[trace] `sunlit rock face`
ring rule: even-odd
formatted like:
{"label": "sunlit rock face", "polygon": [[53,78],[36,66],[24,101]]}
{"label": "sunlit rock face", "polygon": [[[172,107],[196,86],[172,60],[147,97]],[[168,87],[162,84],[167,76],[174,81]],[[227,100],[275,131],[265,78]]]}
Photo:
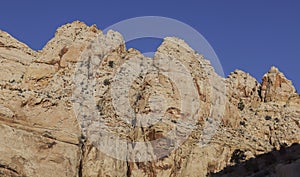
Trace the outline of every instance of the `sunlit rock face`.
{"label": "sunlit rock face", "polygon": [[[73,177],[122,176],[206,176],[210,174],[216,175],[227,167],[244,163],[260,155],[269,153],[300,142],[300,98],[292,84],[277,68],[273,67],[264,75],[261,83],[247,73],[239,70],[234,71],[226,79],[218,76],[205,56],[198,54],[182,40],[172,37],[166,37],[152,59],[144,56],[136,49],[126,49],[123,38],[120,33],[112,31],[105,34],[95,26],[87,26],[83,23],[77,21],[59,28],[53,37],[41,51],[34,51],[5,32],[0,31],[0,170],[0,176],[68,176]],[[289,157],[295,155],[295,159],[288,161],[270,161],[270,174],[279,175],[295,175],[299,158],[296,150],[289,152]],[[248,171],[239,176],[260,172],[264,166],[257,165],[254,171]],[[124,97],[126,102],[121,102]]]}

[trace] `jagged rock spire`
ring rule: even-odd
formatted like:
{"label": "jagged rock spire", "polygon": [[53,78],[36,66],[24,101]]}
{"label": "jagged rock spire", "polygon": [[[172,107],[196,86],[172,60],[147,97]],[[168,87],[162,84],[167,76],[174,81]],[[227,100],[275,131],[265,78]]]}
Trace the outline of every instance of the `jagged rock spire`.
{"label": "jagged rock spire", "polygon": [[286,102],[290,97],[296,93],[296,91],[291,81],[287,79],[283,73],[279,71],[279,69],[274,66],[272,66],[268,72],[263,76],[261,87],[261,94],[262,100],[266,102],[275,101],[281,101]]}

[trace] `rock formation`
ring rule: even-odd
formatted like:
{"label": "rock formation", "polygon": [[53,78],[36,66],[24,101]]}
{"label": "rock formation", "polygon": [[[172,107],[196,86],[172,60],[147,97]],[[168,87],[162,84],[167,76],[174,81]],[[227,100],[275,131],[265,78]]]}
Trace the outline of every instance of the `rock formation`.
{"label": "rock formation", "polygon": [[227,167],[220,172],[215,173],[208,176],[215,177],[230,177],[253,176],[266,176],[287,177],[285,176],[294,177],[298,177],[299,175],[300,159],[299,161],[300,153],[300,144],[294,144],[289,147],[282,146],[279,150],[274,150],[270,152],[260,155],[245,161],[241,163],[235,164],[237,165]]}
{"label": "rock formation", "polygon": [[[215,174],[229,167],[244,163],[259,156],[300,142],[300,98],[292,84],[277,68],[273,67],[265,74],[261,84],[247,73],[237,69],[226,78],[222,78],[215,73],[208,60],[195,52],[182,40],[172,37],[166,38],[152,59],[145,57],[136,49],[126,49],[123,38],[118,32],[109,31],[106,35],[95,26],[88,27],[83,23],[77,21],[59,28],[54,36],[41,51],[34,51],[5,32],[0,31],[0,157],[0,176],[45,176],[75,176],[79,177],[116,176],[204,176]],[[137,116],[129,125],[124,118],[117,113],[113,103],[116,96],[111,91],[114,84],[114,76],[119,72],[118,68],[134,59],[141,60],[150,66],[162,67],[162,70],[176,70],[176,63],[167,69],[159,62],[163,58],[176,59],[182,64],[177,66],[188,70],[190,80],[177,80],[186,86],[190,84],[194,85],[196,95],[189,94],[186,103],[199,105],[195,111],[187,105],[185,109],[190,110],[194,117],[194,125],[183,125],[181,109],[180,95],[189,93],[182,92],[161,72],[150,72],[134,79],[127,94],[130,95],[128,105],[116,103],[120,106],[130,106],[133,114],[142,113],[146,115],[155,111],[156,104],[150,105],[155,98],[151,94],[164,95],[169,105],[164,112],[166,119],[163,123],[157,120],[152,126],[144,126]],[[126,160],[112,157],[97,146],[97,142],[104,146],[109,146],[112,140],[107,137],[97,136],[100,128],[129,142],[148,142],[160,139],[159,143],[149,144],[143,148],[149,156],[158,158],[151,161],[138,161],[127,154]],[[268,176],[289,176],[285,172],[299,165],[299,150],[290,151],[290,156],[294,153],[296,157],[291,161],[278,161],[275,171]],[[90,107],[86,98],[91,90],[85,88],[85,81],[77,83],[84,74],[88,77],[93,77],[95,81],[93,100],[97,105]],[[171,140],[165,133],[171,130],[173,126],[178,126],[177,134],[185,139],[176,149]],[[135,146],[134,143],[129,143],[117,150],[122,153]],[[263,165],[256,165],[256,173],[265,170]],[[91,118],[84,114],[90,110],[94,111]],[[217,125],[217,130],[210,130],[209,125]],[[102,117],[104,128],[99,123],[98,116]],[[212,137],[204,136],[210,131],[214,131]],[[178,76],[170,76],[176,80],[182,73],[178,72]],[[276,159],[267,163],[277,164]],[[90,63],[98,63],[97,67],[93,67]],[[169,150],[170,154],[159,156]],[[90,70],[94,71],[93,75],[89,76]],[[250,171],[241,175],[251,175]],[[142,66],[138,72],[144,72]],[[124,68],[129,72],[131,68]],[[206,123],[208,128],[206,133]]]}

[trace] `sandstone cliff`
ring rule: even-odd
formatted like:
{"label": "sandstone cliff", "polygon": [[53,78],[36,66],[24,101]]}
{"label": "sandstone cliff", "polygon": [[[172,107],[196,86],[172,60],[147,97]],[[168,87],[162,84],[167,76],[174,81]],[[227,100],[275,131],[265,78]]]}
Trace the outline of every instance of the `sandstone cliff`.
{"label": "sandstone cliff", "polygon": [[[204,176],[221,171],[227,167],[243,163],[260,155],[300,142],[300,98],[292,84],[277,68],[273,67],[264,75],[261,83],[247,73],[239,70],[234,71],[226,78],[222,78],[215,73],[208,60],[195,52],[182,40],[172,37],[166,38],[155,54],[153,61],[158,61],[163,57],[176,58],[189,71],[196,95],[190,94],[187,98],[188,102],[198,104],[199,108],[193,112],[196,116],[192,131],[186,133],[186,125],[182,126],[176,133],[185,138],[181,145],[175,148],[169,138],[164,135],[172,126],[181,124],[180,117],[180,92],[168,78],[161,74],[154,75],[150,73],[136,79],[129,90],[130,99],[128,103],[135,112],[149,113],[152,109],[149,108],[151,93],[166,95],[167,102],[171,104],[166,110],[167,122],[159,122],[149,127],[138,126],[143,123],[135,120],[134,126],[130,126],[116,113],[113,103],[115,96],[110,91],[114,85],[113,78],[121,66],[133,57],[151,63],[151,59],[145,57],[135,49],[126,49],[123,38],[118,32],[110,31],[105,35],[94,26],[89,27],[77,21],[59,28],[53,37],[41,51],[34,51],[5,32],[0,31],[0,167],[0,176],[58,176],[84,176],[89,177],[108,176]],[[114,158],[99,149],[95,141],[109,147],[110,139],[96,136],[99,124],[98,115],[103,116],[103,121],[108,127],[107,131],[129,141],[146,142],[164,138],[162,142],[143,147],[151,157],[160,157],[151,161],[137,161],[126,155],[128,161]],[[100,63],[96,68],[92,68],[95,72],[95,94],[93,100],[97,103],[95,117],[91,117],[88,122],[82,119],[89,110],[89,106],[79,108],[76,100],[85,98],[85,93],[80,93],[85,88],[76,83],[76,79],[89,72],[91,61]],[[295,153],[295,160],[285,162],[268,176],[288,176],[283,167],[289,163],[299,167],[299,153]],[[203,131],[207,124],[217,125],[218,129],[206,131],[215,131],[212,137],[206,137]],[[161,148],[167,143],[171,154],[159,156],[165,152]],[[134,145],[130,143],[118,151],[126,151]],[[263,165],[256,165],[256,171],[265,170]],[[179,80],[187,86],[189,80]],[[252,174],[243,172],[244,176]],[[88,103],[83,99],[82,104]],[[84,67],[78,69],[79,64]],[[220,120],[214,118],[220,116]]]}

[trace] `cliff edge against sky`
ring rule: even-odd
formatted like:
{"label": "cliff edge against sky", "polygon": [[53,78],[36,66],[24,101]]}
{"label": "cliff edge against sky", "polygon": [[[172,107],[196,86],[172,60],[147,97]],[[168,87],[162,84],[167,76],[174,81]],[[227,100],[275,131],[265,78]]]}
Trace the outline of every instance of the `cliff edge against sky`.
{"label": "cliff edge against sky", "polygon": [[[113,77],[120,66],[132,58],[148,59],[135,49],[127,49],[120,33],[111,31],[104,35],[96,26],[87,26],[83,23],[77,21],[58,28],[54,36],[41,51],[34,51],[5,32],[0,31],[0,172],[0,176],[50,176],[86,176],[91,177],[106,176],[205,176],[209,174],[226,176],[225,172],[219,172],[229,167],[242,164],[263,154],[289,147],[300,142],[300,97],[291,82],[275,67],[271,67],[259,82],[249,74],[239,70],[234,71],[226,78],[222,78],[216,74],[208,61],[202,56],[196,53],[182,40],[172,37],[165,38],[163,43],[157,50],[154,60],[165,56],[177,58],[189,71],[196,89],[197,97],[192,100],[200,104],[198,116],[196,120],[196,125],[180,147],[175,149],[169,154],[153,161],[146,162],[124,161],[113,158],[97,148],[92,138],[86,136],[84,132],[85,126],[74,108],[74,76],[78,70],[78,63],[86,51],[93,50],[91,43],[98,35],[99,39],[97,46],[101,46],[93,56],[97,56],[101,64],[96,70],[97,74],[95,90],[100,94],[94,97],[97,104],[97,114],[104,116],[112,132],[127,140],[145,142],[161,138],[176,122],[180,122],[180,93],[168,78],[158,74],[159,83],[154,82],[156,75],[149,74],[142,78],[137,78],[134,82],[131,90],[129,103],[132,108],[138,112],[152,112],[148,105],[151,93],[168,95],[168,101],[172,106],[166,109],[167,119],[171,124],[159,123],[149,127],[128,126],[115,112],[112,103],[113,96],[110,91],[113,83]],[[299,153],[297,149],[289,151],[288,157],[272,160],[267,162],[261,161],[239,171],[235,176],[248,176],[264,172],[265,176],[286,176],[299,175]],[[211,140],[204,146],[200,146],[198,142],[203,140],[202,131],[205,123],[217,120],[206,120],[212,114],[220,114],[221,118]],[[161,153],[160,144],[155,144],[150,147],[145,147],[147,152],[157,155]],[[110,142],[106,139],[98,139],[106,145]],[[171,143],[169,139],[165,138],[163,143]],[[211,111],[214,105],[216,111]],[[93,117],[91,121],[97,122]]]}

